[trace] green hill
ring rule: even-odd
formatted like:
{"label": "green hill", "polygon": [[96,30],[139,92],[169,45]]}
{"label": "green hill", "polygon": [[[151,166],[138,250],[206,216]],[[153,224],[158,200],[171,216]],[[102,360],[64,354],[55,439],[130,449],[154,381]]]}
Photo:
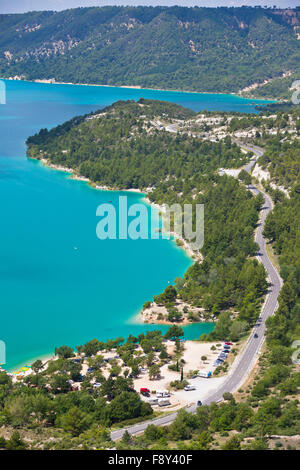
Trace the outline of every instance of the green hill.
{"label": "green hill", "polygon": [[0,15],[0,73],[1,77],[22,76],[28,79],[53,79],[64,82],[108,84],[113,85],[132,85],[157,88],[191,90],[211,92],[235,92],[254,83],[279,77],[288,72],[299,73],[299,50],[300,10],[279,10],[245,7],[238,8],[128,7],[105,7],[100,8],[81,8],[59,12],[32,12],[24,14]]}

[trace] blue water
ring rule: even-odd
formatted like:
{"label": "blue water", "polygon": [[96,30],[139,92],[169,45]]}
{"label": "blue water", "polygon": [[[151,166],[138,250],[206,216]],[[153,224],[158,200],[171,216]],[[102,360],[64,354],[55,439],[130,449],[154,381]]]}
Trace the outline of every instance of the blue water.
{"label": "blue water", "polygon": [[[36,358],[53,352],[55,347],[64,344],[75,346],[96,337],[103,340],[120,336],[124,337],[159,327],[135,323],[134,317],[144,302],[161,291],[178,276],[182,276],[191,263],[185,252],[172,241],[162,240],[112,240],[100,241],[96,236],[96,209],[99,204],[111,200],[117,208],[119,193],[92,190],[86,183],[71,180],[67,174],[44,167],[38,162],[27,159],[25,153],[25,139],[43,127],[52,127],[74,116],[98,109],[120,99],[138,99],[142,97],[173,101],[196,110],[207,109],[232,110],[249,112],[255,110],[251,101],[228,95],[211,95],[116,88],[41,84],[25,82],[6,81],[7,89],[7,105],[0,105],[0,190],[1,212],[0,255],[0,339],[5,341],[7,350],[6,368],[10,369]],[[198,324],[185,327],[185,336],[191,340],[214,328],[211,324]],[[130,204],[142,201],[142,195],[126,193]]]}

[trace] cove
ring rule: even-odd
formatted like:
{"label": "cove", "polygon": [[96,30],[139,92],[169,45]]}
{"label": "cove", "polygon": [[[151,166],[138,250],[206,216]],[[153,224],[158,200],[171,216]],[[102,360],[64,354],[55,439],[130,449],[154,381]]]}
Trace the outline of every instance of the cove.
{"label": "cove", "polygon": [[[51,354],[56,346],[66,344],[74,347],[96,337],[101,340],[140,333],[154,328],[165,331],[167,326],[138,324],[134,317],[144,302],[160,292],[178,276],[183,276],[191,261],[182,249],[177,247],[173,241],[163,240],[99,240],[96,235],[96,208],[109,200],[116,205],[120,194],[127,195],[129,205],[142,201],[143,196],[136,193],[110,192],[93,190],[84,182],[71,180],[68,174],[47,168],[38,162],[27,159],[25,153],[25,139],[43,127],[50,128],[74,116],[96,110],[121,99],[138,99],[142,97],[172,101],[195,110],[212,109],[254,112],[254,102],[230,95],[213,95],[93,86],[58,85],[24,82],[6,81],[7,95],[7,105],[0,105],[0,199],[1,203],[0,258],[0,339],[5,341],[7,350],[6,369],[13,369],[36,358]],[[194,339],[212,330],[213,324],[193,324],[185,327],[185,338]]]}

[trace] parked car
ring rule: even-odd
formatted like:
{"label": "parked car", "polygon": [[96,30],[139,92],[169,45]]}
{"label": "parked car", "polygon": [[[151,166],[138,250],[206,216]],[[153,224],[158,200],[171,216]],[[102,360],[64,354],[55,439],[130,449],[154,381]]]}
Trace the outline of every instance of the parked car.
{"label": "parked car", "polygon": [[94,367],[89,367],[87,370],[87,372],[94,372],[95,368],[94,370]]}
{"label": "parked car", "polygon": [[196,387],[192,385],[188,385],[184,387],[185,392],[186,391],[189,391],[196,390]]}
{"label": "parked car", "polygon": [[171,404],[169,399],[167,398],[162,398],[158,400],[158,405],[161,407],[165,406],[169,406]]}
{"label": "parked car", "polygon": [[170,395],[169,391],[165,390],[164,391],[158,392],[156,392],[156,396],[157,398],[161,398],[170,397]]}
{"label": "parked car", "polygon": [[101,387],[101,383],[97,382],[96,381],[93,385],[94,388],[98,388]]}
{"label": "parked car", "polygon": [[221,365],[222,362],[217,360],[213,363],[213,366],[217,367],[217,366]]}
{"label": "parked car", "polygon": [[149,404],[152,405],[157,405],[158,403],[158,398],[150,398],[148,401]]}
{"label": "parked car", "polygon": [[226,345],[232,346],[234,344],[231,342],[225,342],[225,346]]}
{"label": "parked car", "polygon": [[202,402],[203,401],[199,400],[197,402],[197,407],[200,406],[202,406]]}
{"label": "parked car", "polygon": [[258,334],[256,332],[254,335],[254,338],[258,338]]}
{"label": "parked car", "polygon": [[140,389],[140,393],[143,395],[148,396],[150,394],[150,390],[147,388],[144,387]]}

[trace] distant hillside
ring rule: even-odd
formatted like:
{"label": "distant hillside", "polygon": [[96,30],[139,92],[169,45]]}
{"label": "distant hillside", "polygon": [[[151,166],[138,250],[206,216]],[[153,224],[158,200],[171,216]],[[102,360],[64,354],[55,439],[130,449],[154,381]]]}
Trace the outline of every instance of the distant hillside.
{"label": "distant hillside", "polygon": [[21,76],[28,79],[53,79],[57,81],[119,85],[136,85],[144,87],[191,90],[211,92],[236,92],[257,82],[262,82],[289,73],[293,74],[300,71],[300,10],[277,10],[246,7],[234,8],[130,7],[105,7],[101,8],[81,8],[59,12],[34,12],[23,14],[0,15],[0,77]]}

